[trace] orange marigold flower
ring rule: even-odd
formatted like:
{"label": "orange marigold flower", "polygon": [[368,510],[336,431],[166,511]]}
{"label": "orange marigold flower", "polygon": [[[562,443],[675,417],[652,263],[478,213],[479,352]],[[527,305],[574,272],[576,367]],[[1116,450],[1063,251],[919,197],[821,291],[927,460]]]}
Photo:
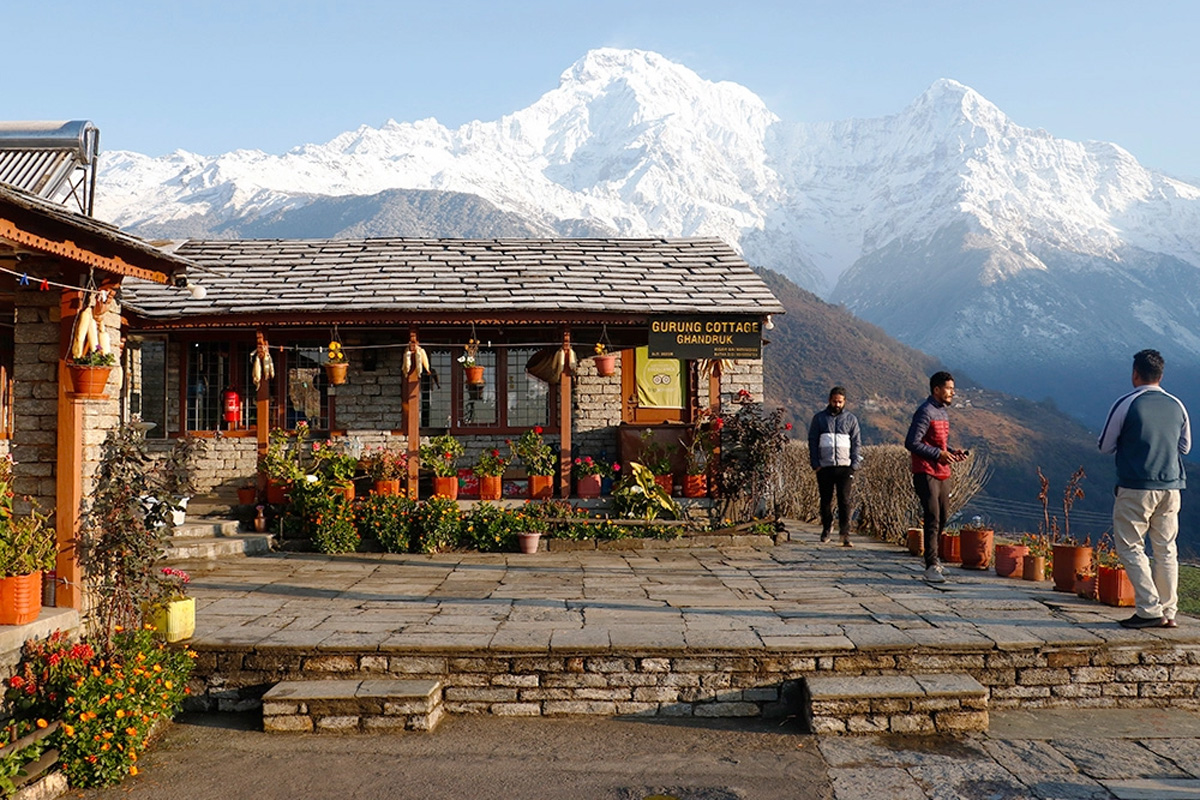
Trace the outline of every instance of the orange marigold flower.
{"label": "orange marigold flower", "polygon": [[113,731],[106,731],[101,732],[101,736],[105,739],[111,739],[113,735]]}
{"label": "orange marigold flower", "polygon": [[48,726],[48,722],[42,718],[38,718],[36,721],[36,725],[39,729],[43,729]]}
{"label": "orange marigold flower", "polygon": [[129,774],[132,776],[136,776],[138,773],[138,769],[136,765],[131,765],[129,769]]}
{"label": "orange marigold flower", "polygon": [[137,729],[131,726],[125,729],[126,734],[131,737],[136,736],[138,733]]}
{"label": "orange marigold flower", "polygon": [[133,751],[129,751],[129,757],[131,761],[136,762],[138,759],[137,753]]}
{"label": "orange marigold flower", "polygon": [[104,742],[101,746],[100,750],[103,752],[107,752],[110,748],[110,744],[108,742]]}
{"label": "orange marigold flower", "polygon": [[75,733],[74,727],[68,724],[63,724],[62,728],[66,736],[73,737]]}
{"label": "orange marigold flower", "polygon": [[174,688],[173,687],[173,682],[169,680],[166,680],[164,686],[165,684],[165,688],[170,689]]}
{"label": "orange marigold flower", "polygon": [[118,709],[115,714],[118,719],[120,719],[124,717],[126,712],[122,709]]}

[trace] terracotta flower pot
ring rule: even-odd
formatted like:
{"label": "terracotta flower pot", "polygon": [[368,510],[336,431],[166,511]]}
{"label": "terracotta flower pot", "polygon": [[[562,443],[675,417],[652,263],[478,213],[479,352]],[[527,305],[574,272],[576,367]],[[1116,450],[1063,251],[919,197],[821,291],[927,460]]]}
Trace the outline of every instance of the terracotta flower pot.
{"label": "terracotta flower pot", "polygon": [[701,498],[707,496],[707,476],[703,474],[698,475],[685,475],[683,481],[683,493],[684,497],[693,498]]}
{"label": "terracotta flower pot", "polygon": [[956,534],[942,533],[938,539],[938,552],[939,560],[944,563],[959,563],[962,561],[960,536]]}
{"label": "terracotta flower pot", "polygon": [[601,486],[601,475],[589,475],[577,478],[576,483],[576,495],[580,498],[594,498],[600,496]]}
{"label": "terracotta flower pot", "polygon": [[924,531],[920,528],[909,528],[906,532],[906,539],[907,547],[911,555],[918,556],[923,555],[924,543]]}
{"label": "terracotta flower pot", "polygon": [[1098,595],[1097,579],[1096,575],[1087,575],[1079,574],[1076,577],[1074,592],[1078,596],[1085,599],[1096,599]]}
{"label": "terracotta flower pot", "polygon": [[42,573],[38,571],[32,573],[0,578],[0,625],[24,625],[36,620],[41,610],[42,592]]}
{"label": "terracotta flower pot", "polygon": [[374,481],[372,487],[372,493],[376,495],[387,496],[392,496],[400,494],[400,479],[384,479]]}
{"label": "terracotta flower pot", "polygon": [[237,490],[238,500],[240,505],[250,505],[254,504],[257,497],[257,490],[253,487],[242,487]]}
{"label": "terracotta flower pot", "polygon": [[663,488],[668,495],[672,495],[674,488],[674,477],[671,475],[657,475],[653,477],[657,484]]}
{"label": "terracotta flower pot", "polygon": [[1052,546],[1052,574],[1055,591],[1073,592],[1076,573],[1091,572],[1092,551],[1090,547],[1071,545],[1056,545]]}
{"label": "terracotta flower pot", "polygon": [[1005,577],[1020,576],[1022,569],[1022,560],[1029,552],[1028,545],[1006,544],[995,546],[995,569],[998,576]]}
{"label": "terracotta flower pot", "polygon": [[482,475],[478,477],[479,485],[479,494],[480,500],[489,501],[493,501],[500,500],[502,496],[502,476],[495,476]]}
{"label": "terracotta flower pot", "polygon": [[459,485],[457,476],[433,476],[433,483],[434,494],[454,500],[458,498],[458,489]]}
{"label": "terracotta flower pot", "polygon": [[991,566],[993,554],[994,531],[990,529],[976,529],[964,528],[960,533],[960,544],[963,568],[967,569],[986,570]]}
{"label": "terracotta flower pot", "polygon": [[87,366],[68,364],[68,368],[75,397],[90,399],[100,399],[105,397],[105,390],[112,368],[107,366]]}
{"label": "terracotta flower pot", "polygon": [[597,373],[600,377],[608,377],[614,375],[616,371],[616,357],[613,353],[594,357]]}
{"label": "terracotta flower pot", "polygon": [[352,502],[355,498],[355,487],[353,482],[347,482],[345,483],[331,486],[330,488],[332,492],[343,496],[347,500]]}
{"label": "terracotta flower pot", "polygon": [[1119,607],[1135,606],[1134,590],[1126,571],[1123,567],[1116,567],[1100,566],[1097,571],[1098,593],[1100,601],[1107,605]]}
{"label": "terracotta flower pot", "polygon": [[1039,582],[1045,580],[1045,557],[1038,555],[1027,555],[1023,557],[1022,576],[1024,580]]}
{"label": "terracotta flower pot", "polygon": [[526,554],[532,554],[538,552],[541,533],[536,533],[520,532],[517,534],[520,553]]}
{"label": "terracotta flower pot", "polygon": [[348,371],[348,362],[343,361],[339,362],[332,362],[324,364],[329,384],[334,385],[342,385],[346,383]]}
{"label": "terracotta flower pot", "polygon": [[531,475],[529,478],[529,497],[533,499],[547,499],[553,496],[553,476],[547,476]]}
{"label": "terracotta flower pot", "polygon": [[464,368],[465,375],[467,384],[473,386],[480,386],[485,383],[484,374],[484,367],[480,366],[469,366]]}
{"label": "terracotta flower pot", "polygon": [[290,489],[290,484],[285,482],[274,479],[268,479],[267,488],[267,502],[271,504],[283,504],[288,502],[288,493]]}

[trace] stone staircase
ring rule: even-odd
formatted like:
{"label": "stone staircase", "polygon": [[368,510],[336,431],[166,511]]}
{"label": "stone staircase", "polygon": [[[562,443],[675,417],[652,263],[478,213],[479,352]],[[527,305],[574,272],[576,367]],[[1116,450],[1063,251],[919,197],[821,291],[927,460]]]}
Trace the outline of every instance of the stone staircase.
{"label": "stone staircase", "polygon": [[987,730],[989,721],[987,691],[976,679],[965,673],[944,674],[884,675],[809,677],[804,680],[804,710],[809,730],[816,734],[936,734]]}
{"label": "stone staircase", "polygon": [[271,688],[262,698],[263,728],[265,732],[321,732],[328,733],[432,731],[444,715],[442,683],[435,680],[350,679],[333,680],[283,681]]}
{"label": "stone staircase", "polygon": [[202,560],[260,554],[270,552],[272,538],[269,534],[251,533],[240,533],[240,524],[235,520],[203,519],[186,521],[175,528],[172,537],[168,540],[165,557],[166,561]]}

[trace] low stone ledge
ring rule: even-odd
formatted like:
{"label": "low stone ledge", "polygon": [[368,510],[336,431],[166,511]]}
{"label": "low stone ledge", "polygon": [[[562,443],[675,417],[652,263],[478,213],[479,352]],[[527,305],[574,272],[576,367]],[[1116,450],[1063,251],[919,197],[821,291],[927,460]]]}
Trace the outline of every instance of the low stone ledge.
{"label": "low stone ledge", "polygon": [[283,681],[262,695],[263,727],[265,732],[306,732],[343,733],[391,730],[433,730],[443,713],[443,689],[440,681],[424,680],[349,679],[340,680]]}
{"label": "low stone ledge", "polygon": [[952,733],[986,730],[988,725],[987,690],[969,674],[915,675],[809,677],[804,680],[804,693],[807,699],[805,717],[812,732],[820,734],[925,733]]}

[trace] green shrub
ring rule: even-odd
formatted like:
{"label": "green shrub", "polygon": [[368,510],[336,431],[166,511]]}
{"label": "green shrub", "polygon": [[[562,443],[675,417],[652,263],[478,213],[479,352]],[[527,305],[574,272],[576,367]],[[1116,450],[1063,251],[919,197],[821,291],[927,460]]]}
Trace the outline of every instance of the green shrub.
{"label": "green shrub", "polygon": [[289,512],[300,519],[302,535],[309,539],[318,552],[329,554],[354,552],[361,541],[355,523],[353,503],[340,494],[330,490],[327,484],[321,481],[303,481],[294,485],[292,492],[292,502]]}
{"label": "green shrub", "polygon": [[413,512],[417,505],[414,501],[403,495],[373,495],[356,504],[355,509],[355,523],[361,539],[377,541],[388,553],[405,553],[409,551],[413,521]]}
{"label": "green shrub", "polygon": [[484,552],[511,551],[517,546],[517,533],[526,530],[524,523],[524,516],[521,512],[486,503],[480,503],[463,516],[461,530],[461,545]]}
{"label": "green shrub", "polygon": [[413,524],[410,536],[410,549],[416,552],[431,553],[444,551],[459,543],[462,518],[456,501],[445,497],[435,496],[417,506],[413,513]]}

